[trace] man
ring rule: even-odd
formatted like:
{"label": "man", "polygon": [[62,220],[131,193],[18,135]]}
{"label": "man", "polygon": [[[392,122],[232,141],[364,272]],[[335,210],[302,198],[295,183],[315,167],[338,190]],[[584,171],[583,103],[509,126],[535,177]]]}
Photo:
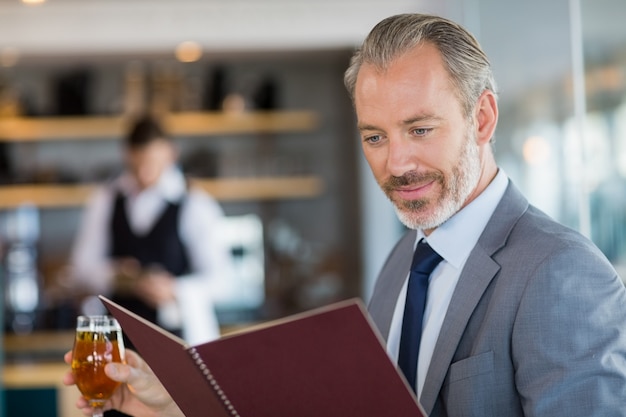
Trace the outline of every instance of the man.
{"label": "man", "polygon": [[[474,38],[457,24],[435,16],[412,14],[391,17],[376,25],[354,57],[344,79],[355,106],[364,154],[379,184],[392,201],[402,222],[411,229],[393,249],[377,281],[369,308],[393,358],[397,360],[426,412],[432,417],[455,416],[626,416],[626,290],[612,266],[595,246],[579,234],[556,223],[527,202],[495,162],[491,144],[499,115],[490,64]],[[411,265],[414,249],[422,239],[434,249],[434,269],[426,274],[427,298],[423,319],[415,320],[410,309],[414,307]],[[405,341],[415,326],[422,341],[407,348]]]}
{"label": "man", "polygon": [[158,121],[151,117],[141,117],[133,123],[125,140],[125,171],[113,181],[99,188],[89,200],[73,249],[71,262],[74,268],[74,279],[90,294],[107,294],[120,303],[192,343],[200,343],[219,337],[218,323],[211,302],[211,293],[220,280],[228,279],[231,268],[229,248],[221,240],[216,230],[223,216],[221,208],[214,199],[202,191],[190,185],[176,164],[177,153],[173,143]]}
{"label": "man", "polygon": [[407,278],[413,248],[423,237],[443,259],[430,276],[415,386],[419,401],[430,416],[557,416],[626,415],[626,293],[621,281],[605,257],[586,238],[558,224],[530,205],[496,165],[491,145],[498,116],[495,88],[489,63],[475,39],[456,24],[432,16],[406,15],[386,19],[371,32],[346,73],[346,84],[353,97],[366,158],[381,188],[394,204],[401,220],[412,230],[395,247],[379,276],[369,308],[393,358],[400,357]]}

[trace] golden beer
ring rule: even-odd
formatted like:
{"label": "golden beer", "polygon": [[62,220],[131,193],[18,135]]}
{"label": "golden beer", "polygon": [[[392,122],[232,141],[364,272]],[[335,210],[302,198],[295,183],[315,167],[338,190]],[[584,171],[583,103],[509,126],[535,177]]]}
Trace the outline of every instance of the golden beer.
{"label": "golden beer", "polygon": [[124,362],[124,348],[121,331],[118,324],[111,318],[99,315],[98,322],[86,322],[87,318],[83,318],[81,323],[81,315],[77,326],[71,366],[77,387],[85,398],[89,401],[92,407],[102,407],[111,396],[120,383],[112,380],[106,376],[104,369],[105,365],[112,362]]}

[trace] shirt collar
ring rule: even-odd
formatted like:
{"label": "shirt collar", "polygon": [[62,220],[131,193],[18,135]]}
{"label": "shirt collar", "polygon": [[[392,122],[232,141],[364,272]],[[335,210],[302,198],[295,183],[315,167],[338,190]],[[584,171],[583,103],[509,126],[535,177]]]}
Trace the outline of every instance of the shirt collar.
{"label": "shirt collar", "polygon": [[[426,239],[432,248],[449,263],[459,269],[463,264],[476,244],[485,227],[505,192],[508,184],[508,177],[501,168],[496,176],[482,193],[469,204],[433,231]],[[424,237],[423,231],[418,230],[417,241]]]}

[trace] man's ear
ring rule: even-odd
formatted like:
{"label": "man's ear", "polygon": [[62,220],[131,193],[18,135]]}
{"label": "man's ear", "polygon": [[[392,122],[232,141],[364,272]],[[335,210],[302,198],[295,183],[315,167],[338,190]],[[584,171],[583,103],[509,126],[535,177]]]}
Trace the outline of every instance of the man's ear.
{"label": "man's ear", "polygon": [[489,143],[495,132],[498,118],[498,108],[495,94],[489,90],[485,90],[478,99],[474,116],[475,118],[476,134],[478,144],[482,144]]}

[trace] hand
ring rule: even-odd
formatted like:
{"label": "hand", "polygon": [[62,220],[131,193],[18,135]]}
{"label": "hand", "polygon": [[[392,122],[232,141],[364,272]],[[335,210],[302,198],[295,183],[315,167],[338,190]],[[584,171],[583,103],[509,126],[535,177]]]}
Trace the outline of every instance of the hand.
{"label": "hand", "polygon": [[141,266],[138,260],[128,257],[130,258],[122,258],[113,262],[113,267],[115,292],[119,294],[131,294],[135,292],[135,287],[141,273]]}
{"label": "hand", "polygon": [[[148,366],[136,352],[126,349],[126,364],[118,363],[109,363],[105,369],[106,374],[112,379],[123,383],[115,392],[105,406],[105,410],[114,409],[132,415],[152,417],[184,417],[184,415],[152,372]],[[86,399],[82,397],[75,404],[84,414],[90,416],[92,411]],[[63,383],[68,386],[76,384],[71,370],[63,377]],[[66,353],[64,359],[66,363],[71,364],[72,352]]]}
{"label": "hand", "polygon": [[175,283],[175,278],[170,274],[162,269],[152,268],[148,268],[143,273],[140,278],[136,283],[135,290],[135,294],[146,303],[152,307],[156,308],[172,302],[176,300]]}

